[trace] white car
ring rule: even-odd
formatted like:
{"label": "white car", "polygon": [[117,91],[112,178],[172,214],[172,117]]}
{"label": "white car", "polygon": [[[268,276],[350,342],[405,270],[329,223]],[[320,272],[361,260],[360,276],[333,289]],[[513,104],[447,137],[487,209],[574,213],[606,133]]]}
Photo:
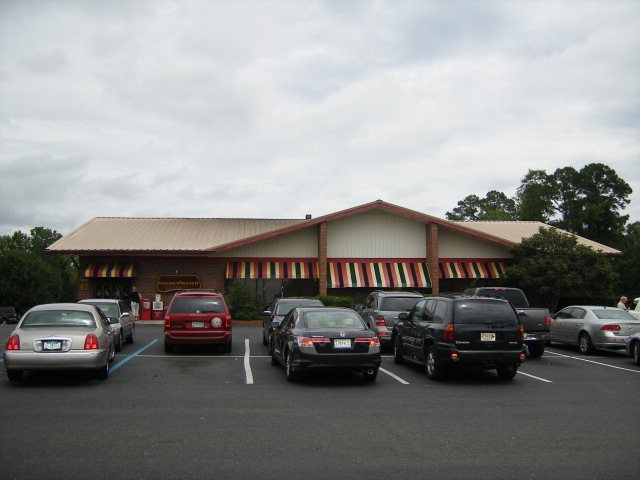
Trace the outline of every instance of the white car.
{"label": "white car", "polygon": [[597,348],[606,348],[621,349],[625,348],[627,339],[635,333],[640,331],[640,320],[629,313],[616,307],[579,305],[564,308],[552,316],[551,327],[552,342],[574,345],[578,346],[581,353],[586,354],[593,354]]}

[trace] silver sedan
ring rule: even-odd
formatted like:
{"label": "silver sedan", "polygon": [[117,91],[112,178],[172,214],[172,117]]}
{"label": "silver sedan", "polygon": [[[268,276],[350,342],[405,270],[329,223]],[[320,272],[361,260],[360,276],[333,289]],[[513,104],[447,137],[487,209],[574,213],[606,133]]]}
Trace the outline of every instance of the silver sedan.
{"label": "silver sedan", "polygon": [[577,345],[582,354],[593,354],[597,348],[623,349],[629,336],[640,330],[640,321],[625,311],[614,307],[578,305],[566,307],[553,315],[551,325],[552,342]]}
{"label": "silver sedan", "polygon": [[109,365],[115,356],[115,348],[113,340],[113,332],[104,313],[94,305],[71,303],[42,304],[32,308],[24,315],[8,339],[4,355],[4,362],[8,378],[15,381],[21,379],[24,371],[31,370],[76,369],[93,370],[98,378],[107,379],[109,372]]}

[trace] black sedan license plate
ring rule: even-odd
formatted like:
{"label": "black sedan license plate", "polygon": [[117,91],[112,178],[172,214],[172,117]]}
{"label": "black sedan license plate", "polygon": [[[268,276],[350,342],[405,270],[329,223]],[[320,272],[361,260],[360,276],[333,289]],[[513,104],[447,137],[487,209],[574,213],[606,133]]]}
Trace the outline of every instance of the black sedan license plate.
{"label": "black sedan license plate", "polygon": [[334,348],[338,349],[339,348],[351,348],[351,340],[349,339],[334,339]]}
{"label": "black sedan license plate", "polygon": [[482,341],[489,341],[494,342],[496,339],[496,334],[493,332],[482,332],[480,335],[481,342]]}

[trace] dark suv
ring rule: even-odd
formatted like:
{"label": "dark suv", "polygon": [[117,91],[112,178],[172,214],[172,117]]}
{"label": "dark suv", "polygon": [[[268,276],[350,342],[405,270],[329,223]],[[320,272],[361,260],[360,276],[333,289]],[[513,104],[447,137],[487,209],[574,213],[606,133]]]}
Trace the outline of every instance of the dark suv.
{"label": "dark suv", "polygon": [[402,312],[408,312],[424,296],[418,292],[404,291],[392,291],[374,290],[368,295],[364,304],[356,306],[356,309],[366,324],[378,337],[382,346],[391,345],[391,336],[392,330],[398,320],[398,315]]}
{"label": "dark suv", "polygon": [[164,331],[165,353],[172,353],[174,345],[221,345],[224,352],[230,352],[232,347],[232,319],[223,295],[218,290],[186,290],[175,293],[166,312],[164,323]]}
{"label": "dark suv", "polygon": [[2,306],[0,309],[0,324],[9,323],[18,323],[18,317],[16,313],[15,308],[11,306]]}
{"label": "dark suv", "polygon": [[525,357],[523,346],[524,333],[515,309],[506,299],[460,296],[439,296],[425,298],[417,303],[410,312],[400,314],[400,319],[393,331],[394,361],[399,364],[409,361],[424,365],[427,376],[432,379],[442,379],[449,369],[459,366],[466,366],[483,369],[496,369],[500,378],[507,379],[513,378]]}

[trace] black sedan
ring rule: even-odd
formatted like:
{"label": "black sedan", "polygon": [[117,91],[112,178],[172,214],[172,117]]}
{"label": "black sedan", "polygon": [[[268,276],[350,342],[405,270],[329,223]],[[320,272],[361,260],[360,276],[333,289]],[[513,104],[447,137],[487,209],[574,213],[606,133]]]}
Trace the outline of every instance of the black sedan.
{"label": "black sedan", "polygon": [[343,369],[360,371],[366,381],[372,381],[376,379],[381,362],[380,343],[374,332],[370,331],[355,310],[335,307],[299,307],[290,311],[281,322],[275,321],[271,324],[274,330],[271,340],[272,365],[284,365],[287,379],[294,382],[300,372],[321,369]]}

